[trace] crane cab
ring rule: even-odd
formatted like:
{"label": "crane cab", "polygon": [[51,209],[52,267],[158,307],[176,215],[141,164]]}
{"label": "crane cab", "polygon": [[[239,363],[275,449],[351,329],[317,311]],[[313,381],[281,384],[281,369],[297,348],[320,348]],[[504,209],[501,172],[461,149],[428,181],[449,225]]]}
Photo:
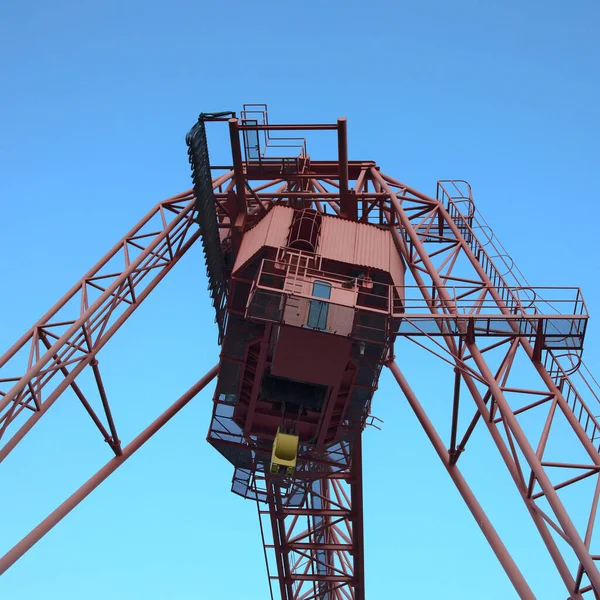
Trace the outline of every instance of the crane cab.
{"label": "crane cab", "polygon": [[[364,427],[381,368],[386,357],[393,331],[397,326],[392,308],[403,303],[404,266],[388,228],[323,214],[310,210],[275,205],[244,235],[233,266],[227,307],[228,319],[221,356],[221,369],[217,386],[213,416],[208,438],[237,468],[252,470],[258,461],[268,469],[293,471],[292,448],[299,463],[308,454],[321,451],[340,440],[348,441]],[[283,432],[295,431],[295,442]]]}

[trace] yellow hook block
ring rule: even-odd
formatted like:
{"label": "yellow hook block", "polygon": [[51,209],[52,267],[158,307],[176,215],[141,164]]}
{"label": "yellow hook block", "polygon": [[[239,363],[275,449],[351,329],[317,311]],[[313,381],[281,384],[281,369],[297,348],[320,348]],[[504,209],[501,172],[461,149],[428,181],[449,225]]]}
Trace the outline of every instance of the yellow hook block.
{"label": "yellow hook block", "polygon": [[282,433],[279,427],[274,441],[270,468],[271,474],[278,475],[281,467],[285,467],[288,476],[292,476],[295,470],[297,458],[297,454],[299,442],[299,435]]}

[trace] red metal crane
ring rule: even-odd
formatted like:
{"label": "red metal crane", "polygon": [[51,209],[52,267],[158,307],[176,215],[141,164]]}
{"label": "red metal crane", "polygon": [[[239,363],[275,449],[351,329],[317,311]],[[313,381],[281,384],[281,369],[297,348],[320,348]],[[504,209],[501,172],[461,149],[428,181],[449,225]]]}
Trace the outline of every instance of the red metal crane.
{"label": "red metal crane", "polygon": [[[434,199],[382,173],[374,161],[348,161],[346,119],[323,125],[270,125],[265,105],[246,105],[238,118],[234,113],[203,114],[187,136],[194,188],[158,204],[0,359],[0,462],[8,455],[67,388],[72,389],[116,456],[0,560],[0,574],[6,570],[213,379],[217,378],[208,440],[233,466],[232,492],[257,502],[271,594],[289,600],[364,598],[361,435],[372,419],[371,403],[383,365],[389,368],[452,479],[521,598],[535,597],[459,470],[460,456],[476,442],[471,437],[476,427],[487,428],[572,600],[600,596],[599,552],[592,545],[600,488],[599,424],[590,407],[597,402],[593,380],[580,359],[588,314],[578,288],[532,288],[523,278],[476,209],[466,181],[440,181]],[[193,244],[202,242],[221,348],[218,364],[141,434],[124,447],[120,442],[95,355]],[[401,371],[407,353],[394,360],[403,344],[432,355],[453,374],[448,440],[442,439]],[[285,137],[281,132],[320,130],[337,135],[338,160],[312,160],[303,138]],[[205,123],[228,128],[232,154],[231,165],[210,165]],[[102,415],[93,410],[77,377],[91,371],[102,401]],[[577,488],[578,508],[573,508],[563,490]],[[568,444],[555,433],[566,428],[572,434]],[[587,501],[586,520],[581,519],[582,498]]]}

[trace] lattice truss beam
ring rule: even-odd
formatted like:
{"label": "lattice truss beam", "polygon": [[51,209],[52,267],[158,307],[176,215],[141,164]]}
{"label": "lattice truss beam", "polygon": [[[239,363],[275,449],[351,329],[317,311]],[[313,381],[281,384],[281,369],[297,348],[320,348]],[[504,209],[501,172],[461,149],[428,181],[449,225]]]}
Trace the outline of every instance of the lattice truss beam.
{"label": "lattice truss beam", "polygon": [[[121,455],[121,445],[96,356],[112,336],[199,237],[199,230],[194,226],[194,199],[190,191],[159,203],[120,241],[49,311],[0,359],[0,461],[2,461],[67,388],[71,388],[115,454]],[[81,382],[89,371],[94,388],[84,390]]]}
{"label": "lattice truss beam", "polygon": [[[594,383],[580,360],[588,313],[579,290],[564,288],[549,289],[531,288],[474,207],[469,189],[456,182],[439,182],[437,198],[431,198],[381,173],[373,163],[350,164],[350,188],[347,192],[358,220],[380,225],[393,224],[396,244],[408,267],[405,310],[395,344],[410,343],[429,353],[453,370],[454,380],[444,463],[455,471],[476,427],[487,427],[572,599],[600,591],[600,580],[596,563],[600,553],[593,545],[600,487],[599,424],[592,409],[599,404]],[[339,181],[333,174],[322,176],[328,164],[307,164],[299,177],[247,182],[250,220],[276,203],[311,208],[326,214],[346,215]],[[225,197],[237,193],[234,180],[217,193],[221,222],[230,223]],[[522,597],[534,597],[522,578],[512,579]],[[580,519],[582,505],[586,505],[586,519]],[[503,564],[507,572],[515,565]]]}
{"label": "lattice truss beam", "polygon": [[330,449],[326,456],[320,457],[322,478],[302,479],[302,472],[289,490],[277,486],[267,474],[256,482],[264,491],[258,494],[267,498],[265,503],[257,502],[272,599],[274,586],[284,600],[308,600],[312,599],[335,600],[364,599],[364,576],[362,522],[362,470],[360,437],[353,444],[341,443]]}
{"label": "lattice truss beam", "polygon": [[[596,562],[600,555],[594,536],[600,487],[600,426],[595,416],[598,399],[579,359],[588,315],[578,290],[537,290],[515,276],[515,268],[475,210],[469,192],[454,193],[455,183],[441,183],[437,198],[431,198],[383,174],[372,161],[349,161],[345,176],[336,162],[313,162],[303,156],[289,173],[270,165],[241,172],[228,165],[213,182],[217,221],[226,244],[238,244],[242,231],[276,203],[350,217],[377,225],[391,225],[395,242],[408,267],[406,295],[395,348],[406,342],[439,359],[439,365],[453,370],[454,381],[448,426],[449,438],[435,448],[455,481],[459,479],[458,465],[473,442],[472,434],[476,427],[487,428],[551,556],[571,598],[600,597],[600,576]],[[200,235],[192,226],[195,206],[190,191],[159,204],[0,360],[0,461],[7,455],[66,389],[71,387],[116,455],[120,455],[120,444],[95,355]],[[362,529],[362,507],[355,507],[352,486],[357,479],[351,471],[346,477],[324,477],[321,491],[309,490],[307,503],[319,498],[330,511],[340,510],[353,515],[349,522],[324,513],[316,523],[314,514],[292,515],[275,489],[270,489],[270,521],[276,525],[273,543],[279,557],[289,557],[277,570],[283,598],[360,598],[364,591],[362,575],[357,579],[356,560],[362,565],[362,540],[358,545],[355,532]],[[75,380],[86,369],[91,372],[100,402],[98,411]],[[498,546],[496,552],[522,597],[534,597]],[[412,407],[419,410],[415,397],[405,380],[399,379]],[[327,568],[327,579],[301,577]],[[430,439],[437,440],[427,420],[419,413]],[[353,578],[352,582],[329,579],[335,576]],[[301,532],[299,518],[310,519]],[[578,518],[585,502],[586,519]]]}
{"label": "lattice truss beam", "polygon": [[[579,368],[582,339],[576,339],[585,327],[579,307],[568,309],[564,324],[557,322],[552,315],[563,301],[543,301],[537,291],[525,286],[509,286],[507,279],[514,276],[511,266],[498,251],[489,232],[467,204],[467,211],[461,211],[442,185],[442,202],[414,194],[401,183],[374,173],[375,177],[389,194],[398,224],[398,243],[412,275],[434,315],[467,313],[465,318],[459,317],[455,327],[445,319],[438,320],[438,332],[422,331],[423,336],[401,336],[404,340],[432,353],[454,369],[454,386],[447,459],[450,465],[456,465],[479,422],[487,427],[552,558],[571,598],[582,598],[587,591],[597,595],[600,585],[596,562],[599,552],[592,547],[600,487],[599,424],[588,404],[598,405],[591,382]],[[519,319],[532,305],[546,309],[536,313],[537,325],[526,329]],[[494,322],[501,327],[488,328],[486,319],[481,319],[492,308],[504,315]],[[590,394],[586,401],[574,385],[576,377]],[[468,296],[475,299],[468,311],[462,311],[460,303]],[[494,263],[494,257],[509,266],[508,273],[501,273]],[[461,420],[461,406],[466,402],[473,415]],[[521,589],[522,597],[528,597],[526,590]]]}

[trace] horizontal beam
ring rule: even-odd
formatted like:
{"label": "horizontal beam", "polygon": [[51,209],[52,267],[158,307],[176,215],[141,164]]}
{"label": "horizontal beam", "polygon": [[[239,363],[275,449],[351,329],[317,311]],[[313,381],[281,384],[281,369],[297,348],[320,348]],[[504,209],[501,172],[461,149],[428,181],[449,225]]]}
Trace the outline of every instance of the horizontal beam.
{"label": "horizontal beam", "polygon": [[[314,198],[318,199],[323,198],[327,198],[340,199],[340,192],[321,192],[301,191],[265,192],[259,191],[256,193],[259,198],[287,198],[291,197],[296,198],[300,197],[309,198]],[[386,198],[388,194],[375,192],[365,192],[363,193],[354,194],[358,198],[364,199],[375,198]],[[218,199],[227,199],[227,194],[223,193],[215,193],[215,197]]]}
{"label": "horizontal beam", "polygon": [[304,581],[327,582],[344,582],[351,583],[354,578],[350,575],[321,575],[316,573],[314,574],[294,574],[293,579],[297,581]]}
{"label": "horizontal beam", "polygon": [[353,548],[353,544],[324,543],[318,542],[308,543],[310,542],[293,542],[295,543],[284,544],[283,547],[287,550],[321,550],[342,551],[351,552]]}
{"label": "horizontal beam", "polygon": [[[331,517],[339,517],[350,518],[353,512],[349,509],[314,509],[292,508],[286,508],[284,513],[288,516],[308,516]],[[270,511],[261,509],[260,514],[268,515]]]}
{"label": "horizontal beam", "polygon": [[329,130],[338,130],[338,124],[275,124],[277,125],[269,124],[254,125],[244,124],[239,124],[239,130],[266,130],[270,131],[275,130]]}

